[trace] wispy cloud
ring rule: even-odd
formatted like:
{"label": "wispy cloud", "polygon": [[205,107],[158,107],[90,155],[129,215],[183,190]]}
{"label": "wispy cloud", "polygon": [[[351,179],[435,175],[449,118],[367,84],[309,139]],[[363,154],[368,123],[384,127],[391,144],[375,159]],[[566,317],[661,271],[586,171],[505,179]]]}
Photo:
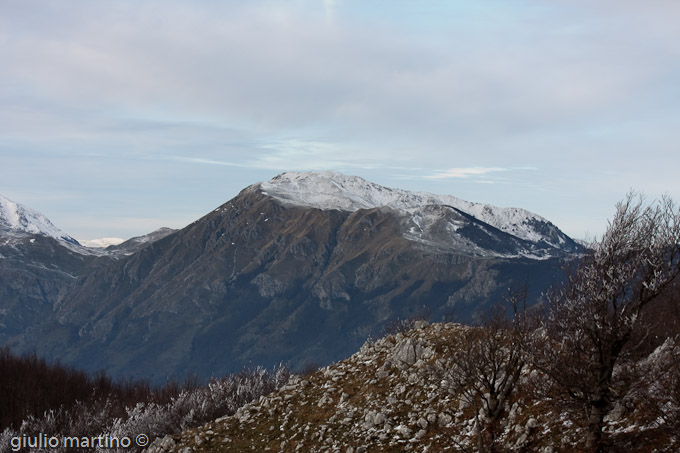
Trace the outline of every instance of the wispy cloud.
{"label": "wispy cloud", "polygon": [[209,159],[197,157],[175,156],[161,156],[162,160],[163,159],[173,160],[186,163],[212,165],[230,167],[247,167],[248,165],[243,164],[235,162],[225,161],[221,160]]}
{"label": "wispy cloud", "polygon": [[431,174],[425,176],[425,179],[436,180],[445,180],[449,179],[454,180],[469,180],[474,183],[493,184],[502,179],[492,174],[522,171],[533,171],[538,169],[532,166],[516,167],[488,167],[476,166],[474,167],[462,167],[452,168],[445,170],[437,171]]}
{"label": "wispy cloud", "polygon": [[447,170],[437,172],[431,175],[426,176],[427,179],[432,179],[469,178],[475,176],[483,176],[492,173],[509,171],[509,168],[495,167],[469,167],[467,168],[451,168]]}

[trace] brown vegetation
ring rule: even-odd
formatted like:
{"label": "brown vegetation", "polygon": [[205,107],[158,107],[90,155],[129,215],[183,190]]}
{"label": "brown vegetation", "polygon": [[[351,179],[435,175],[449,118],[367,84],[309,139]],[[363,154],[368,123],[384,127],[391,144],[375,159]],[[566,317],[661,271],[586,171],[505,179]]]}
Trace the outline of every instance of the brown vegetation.
{"label": "brown vegetation", "polygon": [[533,356],[534,366],[549,378],[546,396],[565,409],[576,413],[587,427],[587,445],[590,450],[600,452],[609,451],[611,442],[605,432],[605,419],[628,394],[640,390],[632,384],[644,382],[635,375],[636,360],[643,348],[648,355],[651,347],[662,342],[664,335],[651,342],[648,336],[654,326],[641,322],[648,307],[673,287],[680,272],[680,213],[672,200],[665,198],[656,204],[644,205],[642,198],[631,193],[624,201],[618,204],[616,214],[601,240],[596,243],[593,253],[583,258],[574,272],[569,274],[566,284],[549,294],[549,315],[543,326],[544,336],[539,337]]}

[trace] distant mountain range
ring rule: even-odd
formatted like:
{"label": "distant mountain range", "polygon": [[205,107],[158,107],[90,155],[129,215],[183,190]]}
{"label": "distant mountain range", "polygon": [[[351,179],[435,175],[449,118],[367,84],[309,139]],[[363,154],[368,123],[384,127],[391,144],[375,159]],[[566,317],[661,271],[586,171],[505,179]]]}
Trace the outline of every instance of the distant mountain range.
{"label": "distant mountain range", "polygon": [[531,303],[553,282],[561,278],[560,264],[577,256],[583,248],[547,220],[526,210],[471,203],[452,197],[386,188],[356,177],[330,172],[312,173],[284,173],[271,180],[244,188],[239,195],[180,231],[165,229],[103,249],[86,248],[54,227],[42,215],[9,201],[2,202],[0,240],[0,341],[19,351],[32,350],[90,370],[105,369],[116,376],[148,377],[156,382],[194,372],[203,377],[256,365],[290,364],[294,368],[310,363],[325,364],[351,355],[369,335],[377,335],[387,321],[427,313],[434,320],[445,318],[468,321],[501,298],[509,288],[529,283]]}
{"label": "distant mountain range", "polygon": [[125,241],[125,239],[112,237],[107,237],[101,238],[87,240],[79,239],[78,243],[86,247],[103,248],[114,245],[117,245]]}

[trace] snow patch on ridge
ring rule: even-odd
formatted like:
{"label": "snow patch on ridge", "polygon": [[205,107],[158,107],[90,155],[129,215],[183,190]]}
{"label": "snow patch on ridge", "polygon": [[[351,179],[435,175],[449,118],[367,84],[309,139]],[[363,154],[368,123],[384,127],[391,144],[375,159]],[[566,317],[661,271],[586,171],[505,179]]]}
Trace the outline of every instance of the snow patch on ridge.
{"label": "snow patch on ridge", "polygon": [[368,209],[383,207],[394,209],[410,215],[417,226],[425,216],[422,210],[425,206],[432,205],[448,206],[457,209],[518,238],[535,243],[542,241],[559,248],[565,241],[564,234],[560,232],[557,238],[549,239],[540,230],[549,226],[558,231],[550,222],[540,216],[520,208],[502,208],[484,204],[470,202],[448,195],[440,195],[424,192],[414,192],[398,189],[392,189],[372,183],[362,178],[329,171],[322,172],[285,172],[266,182],[260,183],[259,187],[263,194],[271,196],[283,203],[325,209],[334,209],[352,212],[361,209]]}

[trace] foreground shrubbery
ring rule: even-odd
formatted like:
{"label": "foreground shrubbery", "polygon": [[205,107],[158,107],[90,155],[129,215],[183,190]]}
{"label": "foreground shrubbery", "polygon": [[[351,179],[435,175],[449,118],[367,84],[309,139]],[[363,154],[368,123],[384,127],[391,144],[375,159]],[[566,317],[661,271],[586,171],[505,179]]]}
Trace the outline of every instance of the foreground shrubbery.
{"label": "foreground shrubbery", "polygon": [[[212,379],[206,386],[198,386],[192,379],[182,386],[171,383],[162,388],[151,389],[145,381],[115,382],[101,374],[92,378],[83,373],[58,364],[50,365],[34,356],[16,357],[4,348],[0,362],[9,373],[1,375],[3,394],[3,412],[7,426],[0,435],[0,452],[12,451],[12,438],[41,435],[46,436],[88,438],[104,435],[110,438],[131,438],[143,434],[150,439],[196,426],[221,416],[232,414],[241,406],[271,392],[287,382],[289,374],[284,367],[269,371],[261,368],[247,370],[218,379]],[[19,415],[24,414],[21,423],[9,423]],[[25,378],[23,385],[19,380],[19,376]],[[134,447],[122,451],[135,451]],[[22,404],[17,398],[24,398]]]}

